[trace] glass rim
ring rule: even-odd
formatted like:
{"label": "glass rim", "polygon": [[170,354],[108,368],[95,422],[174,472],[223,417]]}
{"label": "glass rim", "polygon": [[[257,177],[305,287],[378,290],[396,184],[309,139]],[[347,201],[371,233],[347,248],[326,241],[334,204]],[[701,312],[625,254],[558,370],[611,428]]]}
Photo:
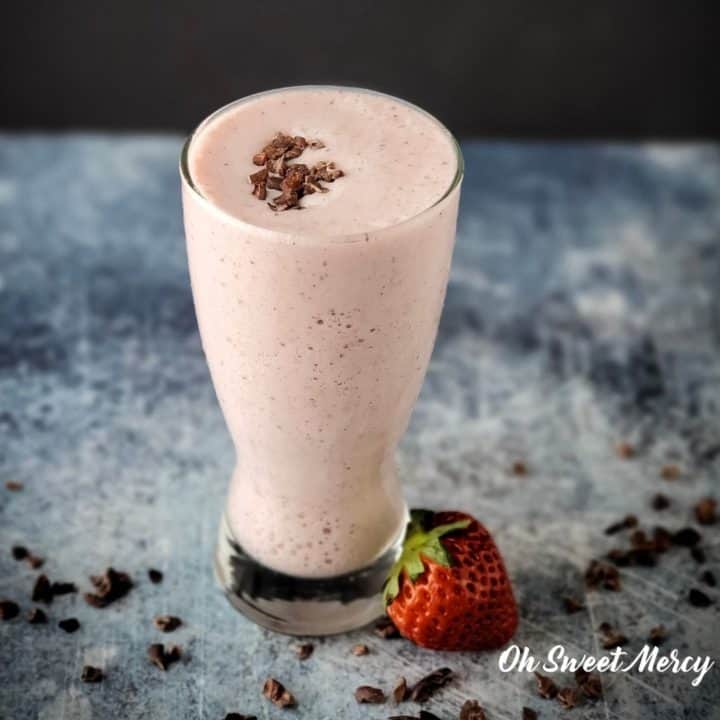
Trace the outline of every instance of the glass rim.
{"label": "glass rim", "polygon": [[[203,119],[185,140],[180,154],[180,173],[183,182],[204,205],[218,213],[228,222],[274,234],[280,237],[295,239],[309,237],[328,242],[350,242],[364,239],[366,235],[391,230],[415,221],[447,199],[459,185],[464,176],[464,160],[459,143],[451,131],[437,118],[427,111],[411,102],[383,92],[360,87],[324,84],[304,84],[287,86],[251,94],[232,101],[222,106]],[[413,215],[398,222],[372,229],[350,233],[325,235],[316,232],[280,230],[253,223],[238,217],[206,197],[195,183],[189,165],[189,156],[192,143],[205,128],[221,115],[237,106],[267,95],[288,91],[305,89],[331,89],[364,92],[382,96],[403,104],[421,113],[430,119],[446,132],[450,139],[455,152],[456,168],[454,176],[445,192],[429,205]]]}

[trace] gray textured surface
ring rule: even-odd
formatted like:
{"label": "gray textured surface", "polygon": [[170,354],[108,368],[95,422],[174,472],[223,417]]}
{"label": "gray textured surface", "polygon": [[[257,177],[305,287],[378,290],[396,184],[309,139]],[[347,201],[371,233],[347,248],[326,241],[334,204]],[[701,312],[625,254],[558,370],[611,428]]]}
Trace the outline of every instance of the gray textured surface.
{"label": "gray textured surface", "polygon": [[[57,599],[48,612],[54,621],[75,614],[83,626],[74,636],[18,619],[0,624],[0,719],[219,718],[232,709],[266,718],[385,718],[391,708],[356,706],[351,692],[360,682],[390,687],[400,674],[412,679],[443,664],[457,669],[460,678],[427,706],[443,718],[453,718],[465,697],[480,698],[491,718],[519,718],[523,704],[538,709],[543,719],[566,715],[556,704],[536,698],[529,675],[497,671],[497,654],[436,654],[362,632],[320,641],[311,660],[300,664],[289,649],[292,640],[265,632],[231,611],[212,583],[210,557],[233,455],[199,348],[186,270],[176,168],[180,140],[174,137],[1,137],[0,147],[0,472],[26,484],[21,494],[0,489],[0,593],[27,607],[34,573],[10,557],[9,545],[20,542],[48,558],[45,569],[51,578],[87,584],[86,576],[111,563],[132,573],[139,585],[125,601],[100,612],[72,595]],[[466,144],[468,169],[452,280],[433,363],[400,458],[411,504],[464,507],[478,514],[495,534],[513,577],[523,619],[516,640],[539,654],[560,641],[572,652],[597,651],[594,629],[603,619],[621,625],[637,650],[650,627],[662,621],[671,632],[667,647],[686,653],[719,655],[718,592],[707,590],[717,603],[706,611],[690,607],[684,598],[699,569],[680,551],[664,557],[658,568],[622,571],[624,591],[588,594],[586,611],[567,617],[559,600],[568,591],[582,592],[581,574],[588,560],[613,544],[600,530],[628,510],[650,523],[649,497],[662,488],[675,502],[661,521],[672,527],[690,522],[689,505],[718,485],[720,449],[720,150],[713,146],[567,146]],[[720,674],[716,667],[696,690],[686,675],[604,675],[607,702],[572,710],[573,718],[718,718]],[[187,648],[190,660],[162,674],[145,661],[147,643],[172,637]],[[301,702],[298,711],[278,711],[260,697],[259,688],[269,671],[287,684]],[[150,622],[158,612],[177,612],[187,624],[173,636],[160,636]],[[87,662],[105,666],[109,678],[99,687],[79,683],[80,668]],[[709,567],[720,570],[720,530],[705,531]],[[612,448],[620,438],[638,443],[639,456],[630,462],[617,459]],[[660,466],[670,458],[684,469],[683,477],[672,485],[658,478]],[[151,587],[144,574],[151,565],[166,571],[165,584]],[[519,478],[507,470],[516,458],[526,461],[531,472]],[[355,658],[348,649],[359,640],[370,644],[371,655]]]}

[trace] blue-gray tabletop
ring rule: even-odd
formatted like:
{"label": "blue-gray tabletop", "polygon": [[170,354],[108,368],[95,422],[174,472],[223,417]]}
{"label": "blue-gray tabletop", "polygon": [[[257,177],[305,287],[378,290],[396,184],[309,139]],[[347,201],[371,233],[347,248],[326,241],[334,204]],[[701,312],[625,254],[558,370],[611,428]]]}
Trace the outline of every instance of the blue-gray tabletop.
{"label": "blue-gray tabletop", "polygon": [[[720,672],[714,667],[698,688],[691,685],[692,675],[633,671],[603,675],[604,699],[569,711],[537,695],[531,674],[498,671],[499,653],[436,653],[361,631],[317,641],[313,656],[301,663],[293,652],[294,639],[266,632],[235,613],[213,583],[211,556],[233,452],[210,382],[198,337],[187,273],[177,173],[180,138],[173,136],[36,136],[0,135],[0,480],[23,483],[19,493],[0,486],[0,596],[19,602],[21,615],[0,625],[0,716],[1,720],[120,718],[221,720],[232,711],[266,717],[381,719],[396,714],[418,715],[417,705],[358,706],[352,692],[360,683],[390,689],[400,675],[412,682],[437,667],[450,666],[457,678],[425,706],[442,719],[455,718],[465,698],[479,699],[490,720],[519,718],[524,705],[544,718],[720,718]],[[668,628],[664,651],[720,659],[719,592],[698,580],[703,570],[720,570],[720,529],[695,525],[691,506],[704,495],[717,493],[720,464],[720,148],[713,145],[534,144],[465,143],[467,169],[453,270],[434,356],[398,460],[412,506],[467,508],[488,525],[504,554],[520,606],[521,622],[515,641],[539,657],[559,643],[573,656],[603,653],[596,627],[608,621],[628,636],[628,653],[639,652],[652,626]],[[684,548],[667,552],[656,567],[621,567],[621,591],[585,590],[584,568],[626,538],[604,536],[603,528],[629,512],[644,526],[699,527],[706,561],[698,565]],[[89,590],[88,577],[110,565],[129,572],[137,585],[127,597],[102,611],[86,605],[80,594],[58,597],[47,609],[49,625],[31,625],[25,619],[37,570],[11,557],[12,545],[23,545],[46,558],[43,573]],[[183,646],[186,658],[164,674],[147,661],[147,645],[170,640]],[[297,710],[278,710],[260,695],[269,674],[281,680],[298,698]],[[177,614],[185,624],[172,635],[161,635],[151,621],[159,613]],[[79,680],[85,663],[104,668],[106,680],[95,686]],[[690,587],[702,589],[714,604],[702,609],[687,602]],[[584,606],[578,613],[565,614],[562,597],[575,594]],[[671,507],[658,513],[649,504],[657,491],[669,496]],[[56,621],[77,616],[81,630],[66,635]],[[619,442],[632,443],[636,456],[624,460],[615,451]],[[147,581],[150,566],[166,574],[160,586]],[[660,477],[667,463],[681,470],[676,481]],[[349,649],[362,641],[370,654],[356,658]],[[516,461],[526,464],[526,475],[512,472]]]}

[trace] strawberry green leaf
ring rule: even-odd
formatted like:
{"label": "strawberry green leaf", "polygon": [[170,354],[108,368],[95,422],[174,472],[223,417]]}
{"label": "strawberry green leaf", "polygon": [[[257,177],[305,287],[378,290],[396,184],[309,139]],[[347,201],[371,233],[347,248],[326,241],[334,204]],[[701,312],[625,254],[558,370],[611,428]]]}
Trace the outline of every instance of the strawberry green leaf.
{"label": "strawberry green leaf", "polygon": [[411,518],[407,529],[402,551],[400,556],[391,569],[385,585],[383,594],[386,605],[390,603],[398,594],[400,589],[400,581],[404,574],[409,582],[414,582],[426,571],[425,563],[430,562],[447,567],[452,566],[452,558],[441,542],[441,538],[449,533],[467,528],[471,522],[469,518],[428,529],[432,522],[433,513],[425,510],[420,510],[411,512]]}

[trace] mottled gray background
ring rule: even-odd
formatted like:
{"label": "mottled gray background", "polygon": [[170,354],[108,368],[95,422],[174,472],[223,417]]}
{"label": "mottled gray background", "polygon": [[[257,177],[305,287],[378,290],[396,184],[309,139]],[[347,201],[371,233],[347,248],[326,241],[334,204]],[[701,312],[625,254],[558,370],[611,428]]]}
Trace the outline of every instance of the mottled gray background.
{"label": "mottled gray background", "polygon": [[[25,483],[20,494],[0,489],[0,595],[17,600],[26,612],[35,572],[11,559],[9,547],[18,542],[45,556],[50,579],[74,580],[87,590],[87,576],[111,564],[131,572],[138,585],[128,598],[101,612],[71,595],[54,600],[49,626],[30,626],[21,618],[0,624],[0,716],[1,720],[220,719],[231,710],[277,719],[385,718],[393,708],[356,706],[351,692],[360,682],[390,688],[399,674],[412,680],[443,664],[457,669],[458,679],[427,706],[449,720],[468,696],[481,700],[491,720],[519,718],[522,705],[534,707],[545,718],[660,720],[719,718],[720,672],[715,667],[698,689],[684,676],[634,673],[604,677],[606,701],[567,712],[535,695],[530,676],[497,672],[498,653],[440,654],[359,632],[319,642],[312,658],[301,665],[290,650],[290,639],[263,631],[232,611],[212,582],[210,559],[232,457],[231,445],[214,397],[196,331],[183,244],[177,174],[178,136],[0,136],[0,479]],[[718,591],[704,588],[716,603],[708,609],[691,608],[685,598],[701,570],[680,550],[663,557],[659,567],[622,570],[623,591],[587,593],[585,610],[568,617],[561,609],[562,594],[584,594],[581,577],[588,560],[615,544],[601,529],[628,511],[649,525],[659,520],[647,505],[654,492],[664,490],[674,502],[659,521],[675,528],[693,521],[689,507],[704,493],[718,490],[720,456],[720,150],[716,145],[569,145],[466,143],[467,172],[454,267],[437,347],[400,459],[412,505],[463,507],[477,514],[495,534],[513,579],[523,618],[516,639],[539,655],[558,642],[574,653],[599,652],[595,629],[604,620],[621,626],[637,652],[652,625],[666,624],[669,650],[718,656]],[[148,642],[169,639],[182,643],[190,659],[162,675],[144,657]],[[270,671],[297,694],[297,711],[278,711],[260,697],[260,685]],[[186,623],[174,636],[160,636],[151,621],[160,612],[178,613]],[[704,529],[708,568],[720,570],[719,529]],[[94,687],[78,681],[84,663],[105,667],[107,682]],[[637,443],[638,458],[621,461],[613,451],[619,439]],[[54,623],[74,614],[83,625],[75,635],[64,635]],[[683,477],[671,484],[658,477],[668,460],[682,467]],[[167,573],[163,586],[150,586],[144,572],[152,565]],[[356,641],[368,642],[372,654],[357,659],[348,650]],[[508,471],[518,458],[530,468],[523,478]]]}

